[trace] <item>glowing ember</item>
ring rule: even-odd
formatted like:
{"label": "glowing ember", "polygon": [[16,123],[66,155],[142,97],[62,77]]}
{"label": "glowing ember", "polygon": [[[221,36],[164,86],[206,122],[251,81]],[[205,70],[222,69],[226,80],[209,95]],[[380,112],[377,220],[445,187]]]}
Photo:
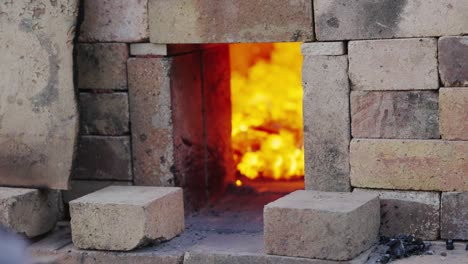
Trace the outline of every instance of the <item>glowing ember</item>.
{"label": "glowing ember", "polygon": [[302,94],[301,75],[302,57],[299,43],[276,43],[274,44],[238,44],[230,46],[231,60],[231,89],[232,111],[232,145],[234,152],[234,160],[240,173],[250,179],[255,179],[260,177],[278,180],[303,177],[304,169],[302,107]]}

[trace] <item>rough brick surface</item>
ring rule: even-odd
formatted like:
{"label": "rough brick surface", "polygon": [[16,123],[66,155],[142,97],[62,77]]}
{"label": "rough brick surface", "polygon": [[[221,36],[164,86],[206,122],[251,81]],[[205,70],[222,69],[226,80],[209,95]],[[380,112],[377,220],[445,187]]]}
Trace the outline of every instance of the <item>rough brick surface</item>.
{"label": "rough brick surface", "polygon": [[173,186],[175,182],[174,169],[174,157],[173,128],[171,102],[170,73],[170,59],[158,58],[138,58],[128,60],[129,92],[130,112],[132,135],[132,144],[134,164],[134,172],[135,184],[140,185]]}
{"label": "rough brick surface", "polygon": [[73,172],[73,179],[100,180],[132,180],[131,150],[130,145],[130,136],[111,137],[89,136],[82,136],[78,147],[76,165]]}
{"label": "rough brick surface", "polygon": [[334,260],[348,260],[354,258],[377,242],[380,220],[379,201],[377,195],[362,193],[330,193],[310,191],[296,191],[265,206],[264,211],[264,221],[265,249],[267,254]]}
{"label": "rough brick surface", "polygon": [[443,139],[454,140],[468,140],[468,88],[442,88],[439,93],[440,123],[440,129]]}
{"label": "rough brick surface", "polygon": [[17,186],[44,188],[67,189],[72,164],[78,126],[78,116],[73,79],[73,36],[78,10],[78,0],[16,0],[0,2],[0,131],[0,186]]}
{"label": "rough brick surface", "polygon": [[309,43],[303,43],[301,46],[301,51],[304,56],[333,56],[344,55],[346,50],[345,47],[344,42],[313,42]]}
{"label": "rough brick surface", "polygon": [[438,46],[438,50],[439,68],[440,76],[444,86],[468,86],[468,36],[461,37],[443,37],[439,39]]}
{"label": "rough brick surface", "polygon": [[259,0],[255,1],[245,0],[220,0],[216,1],[178,0],[169,1],[163,0],[149,0],[150,40],[154,43],[218,43],[241,42],[271,42],[294,41],[313,40],[312,2],[307,0]]}
{"label": "rough brick surface", "polygon": [[305,188],[322,191],[349,191],[349,152],[350,130],[349,95],[349,84],[347,72],[348,64],[346,56],[305,56],[302,73],[304,90],[303,99],[304,125],[305,171]]}
{"label": "rough brick surface", "polygon": [[41,235],[53,229],[59,217],[59,203],[61,203],[59,191],[49,191],[33,189],[10,188],[0,187],[0,225],[4,226],[13,230],[18,233],[23,234],[28,237],[33,237]]}
{"label": "rough brick surface", "polygon": [[426,38],[424,39],[373,40],[365,41],[354,41],[350,42],[348,47],[349,65],[349,75],[352,85],[352,90],[408,90],[439,89],[439,83],[437,65],[437,39]]}
{"label": "rough brick surface", "polygon": [[181,188],[169,187],[116,186],[111,186],[70,202],[70,210],[73,245],[83,249],[115,250],[128,251],[156,240],[169,240],[184,230],[184,213],[182,192]]}
{"label": "rough brick surface", "polygon": [[82,135],[102,135],[117,136],[129,133],[129,114],[128,97],[127,93],[91,94],[93,93],[82,93],[79,95],[80,117],[80,127]]}
{"label": "rough brick surface", "polygon": [[113,43],[103,44],[79,44],[77,47],[77,86],[81,89],[102,89],[125,90],[127,89],[127,70],[126,65],[129,54],[127,45],[122,43]]}
{"label": "rough brick surface", "polygon": [[415,190],[456,191],[468,191],[468,162],[468,142],[458,141],[424,140],[397,140],[375,139],[352,140],[350,148],[351,178],[351,185],[356,187],[390,189]]}
{"label": "rough brick surface", "polygon": [[426,240],[435,240],[438,238],[440,225],[439,223],[440,211],[440,195],[436,192],[421,192],[399,191],[376,190],[366,189],[354,189],[354,192],[363,192],[378,195],[380,199],[381,209],[381,219],[380,234],[383,236],[397,236],[403,234],[412,234],[419,238]]}
{"label": "rough brick surface", "polygon": [[468,209],[466,205],[468,204],[468,192],[461,193],[453,192],[447,193],[442,193],[441,204],[441,237],[444,239],[453,239],[468,240]]}
{"label": "rough brick surface", "polygon": [[464,33],[468,33],[468,21],[466,17],[468,10],[465,0],[426,0],[422,1],[404,0],[362,0],[358,1],[340,0],[314,0],[315,26],[317,40],[373,39],[401,37],[417,37],[451,35],[459,35]]}
{"label": "rough brick surface", "polygon": [[145,40],[149,38],[148,25],[147,0],[84,0],[84,20],[80,28],[79,40],[82,42],[137,42]]}
{"label": "rough brick surface", "polygon": [[421,139],[440,138],[439,129],[439,120],[438,93],[430,91],[388,92],[376,92],[354,91],[351,94],[351,102],[352,136],[355,138],[395,138],[408,139],[412,138]]}

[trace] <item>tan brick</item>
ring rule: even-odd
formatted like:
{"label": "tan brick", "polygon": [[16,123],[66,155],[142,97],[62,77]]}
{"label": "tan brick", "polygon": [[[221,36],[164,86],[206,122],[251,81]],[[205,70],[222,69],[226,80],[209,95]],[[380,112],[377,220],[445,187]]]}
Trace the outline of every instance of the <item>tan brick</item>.
{"label": "tan brick", "polygon": [[265,206],[264,211],[264,221],[265,249],[267,254],[333,260],[350,260],[371,247],[377,241],[380,222],[380,207],[377,195],[362,193],[330,193],[310,191],[296,191]]}
{"label": "tan brick", "polygon": [[377,92],[353,91],[351,94],[351,102],[352,136],[355,138],[396,138],[405,139],[414,138],[418,139],[435,138],[440,138],[439,129],[438,93],[430,91],[395,91]]}
{"label": "tan brick", "polygon": [[440,129],[443,139],[452,140],[468,140],[468,88],[442,88],[439,93],[440,125]]}
{"label": "tan brick", "polygon": [[77,47],[77,83],[79,89],[102,89],[125,90],[127,89],[127,71],[126,64],[129,54],[127,45],[122,43],[103,43],[101,44],[79,44]]}
{"label": "tan brick", "polygon": [[415,190],[456,191],[468,191],[468,162],[468,142],[456,141],[424,140],[397,140],[375,139],[356,139],[351,142],[350,150],[351,176],[351,185],[356,187],[390,189]]}
{"label": "tan brick", "polygon": [[309,43],[305,43],[301,44],[301,53],[305,56],[335,56],[344,55],[346,50],[345,47],[344,42],[313,42]]}
{"label": "tan brick", "polygon": [[127,93],[113,93],[103,94],[99,93],[95,94],[91,93],[80,93],[79,97],[80,119],[80,131],[82,135],[98,135],[119,136],[129,133],[129,114],[128,97]]}
{"label": "tan brick", "polygon": [[130,112],[132,135],[132,146],[134,165],[134,181],[138,185],[173,186],[175,182],[174,169],[174,155],[171,89],[170,78],[171,60],[167,58],[132,58],[128,60],[129,94]]}
{"label": "tan brick", "polygon": [[439,89],[439,83],[437,65],[437,43],[436,39],[428,38],[423,39],[409,39],[354,41],[350,42],[348,47],[349,65],[349,74],[353,90],[408,90]]}
{"label": "tan brick", "polygon": [[400,191],[365,189],[356,189],[352,192],[363,192],[378,195],[380,199],[381,209],[381,218],[380,233],[382,236],[393,237],[403,234],[412,234],[419,238],[426,240],[438,240],[440,226],[439,222],[440,212],[440,195],[436,192],[422,192]]}
{"label": "tan brick", "polygon": [[259,0],[255,1],[245,0],[227,0],[209,1],[187,0],[149,0],[150,40],[154,43],[220,43],[243,42],[277,42],[313,40],[312,2],[307,0]]}
{"label": "tan brick", "polygon": [[115,250],[128,251],[156,240],[168,240],[179,234],[184,228],[184,213],[182,192],[181,188],[169,187],[116,186],[111,186],[70,202],[70,210],[73,245],[83,249]]}
{"label": "tan brick", "polygon": [[148,27],[147,0],[83,0],[84,19],[80,29],[79,41],[83,42],[137,42],[149,39]]}
{"label": "tan brick", "polygon": [[468,21],[465,16],[468,12],[468,7],[465,0],[426,0],[422,1],[406,0],[362,0],[358,1],[340,0],[314,0],[315,22],[316,35],[318,40],[373,39],[402,37],[401,38],[430,36],[457,35],[468,33]]}
{"label": "tan brick", "polygon": [[48,232],[54,228],[59,216],[59,208],[61,201],[60,196],[60,192],[56,191],[50,191],[34,189],[10,188],[4,187],[0,187],[0,225],[2,225],[28,237],[33,237],[41,235]]}
{"label": "tan brick", "polygon": [[466,205],[468,204],[468,192],[460,193],[462,192],[451,192],[449,193],[442,193],[441,204],[441,237],[444,239],[453,239],[468,240],[468,209]]}
{"label": "tan brick", "polygon": [[322,191],[349,191],[349,149],[350,135],[349,82],[347,72],[348,65],[347,56],[305,56],[304,59],[302,75],[304,92],[303,97],[304,129],[305,167],[305,188]]}
{"label": "tan brick", "polygon": [[128,136],[110,137],[98,136],[82,136],[77,150],[76,165],[73,172],[72,179],[99,180],[116,180],[129,181],[133,180],[132,173],[130,137]]}
{"label": "tan brick", "polygon": [[443,37],[439,39],[438,46],[438,50],[439,70],[441,79],[443,84],[448,87],[455,86],[468,86],[468,36],[461,37]]}
{"label": "tan brick", "polygon": [[76,24],[79,0],[39,0],[33,1],[23,0],[0,1],[0,94],[0,185],[4,186],[67,189],[72,164],[78,126],[78,117],[73,76],[73,32]]}

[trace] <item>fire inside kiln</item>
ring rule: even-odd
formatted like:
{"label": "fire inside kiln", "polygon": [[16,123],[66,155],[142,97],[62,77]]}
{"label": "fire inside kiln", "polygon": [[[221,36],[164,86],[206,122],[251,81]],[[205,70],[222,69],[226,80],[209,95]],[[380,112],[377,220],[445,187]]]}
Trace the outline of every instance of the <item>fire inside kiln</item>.
{"label": "fire inside kiln", "polygon": [[234,154],[234,161],[236,168],[236,186],[241,187],[244,183],[261,182],[266,183],[275,181],[303,183],[304,171],[304,157],[302,107],[302,88],[301,77],[302,57],[299,43],[266,43],[264,44],[233,44],[229,46],[231,73],[232,132],[232,147]]}

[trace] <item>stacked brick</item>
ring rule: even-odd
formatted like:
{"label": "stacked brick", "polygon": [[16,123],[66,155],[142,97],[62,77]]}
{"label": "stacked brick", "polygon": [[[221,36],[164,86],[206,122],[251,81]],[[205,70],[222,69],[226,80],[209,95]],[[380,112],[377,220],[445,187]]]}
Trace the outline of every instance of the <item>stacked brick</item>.
{"label": "stacked brick", "polygon": [[[304,62],[304,124],[306,163],[306,188],[324,191],[336,191],[337,187],[353,188],[355,192],[371,192],[380,196],[381,204],[381,235],[414,234],[425,239],[468,239],[468,211],[460,205],[467,202],[468,183],[468,36],[443,36],[467,33],[467,21],[459,18],[464,7],[462,1],[426,1],[422,2],[390,1],[367,1],[315,0],[314,7],[316,22],[315,27],[318,40],[347,40],[347,53],[337,53],[332,50],[338,42],[310,43],[303,44]],[[440,8],[452,15],[430,21],[438,21],[437,25],[428,23],[425,15],[439,16]],[[338,67],[330,67],[329,61],[336,60],[341,56],[345,61]],[[331,92],[339,89],[346,91],[348,101]],[[349,83],[343,80],[343,72],[346,72]],[[334,87],[323,83],[334,83]]]}
{"label": "stacked brick", "polygon": [[83,4],[83,21],[81,22],[75,59],[80,117],[80,129],[74,169],[72,175],[71,190],[64,192],[64,201],[69,201],[110,185],[133,185],[133,172],[128,89],[127,70],[127,61],[130,55],[129,43],[143,41],[148,38],[147,10],[145,1],[90,1],[86,0]]}

